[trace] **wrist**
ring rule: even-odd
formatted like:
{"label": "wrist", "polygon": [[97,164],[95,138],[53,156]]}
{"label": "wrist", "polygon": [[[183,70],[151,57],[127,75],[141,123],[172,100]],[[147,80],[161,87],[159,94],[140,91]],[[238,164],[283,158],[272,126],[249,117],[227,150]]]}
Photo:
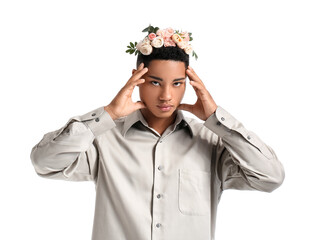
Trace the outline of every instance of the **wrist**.
{"label": "wrist", "polygon": [[107,113],[108,111],[108,113],[113,120],[116,120],[118,118],[113,112],[111,106],[108,105],[104,107],[104,109]]}

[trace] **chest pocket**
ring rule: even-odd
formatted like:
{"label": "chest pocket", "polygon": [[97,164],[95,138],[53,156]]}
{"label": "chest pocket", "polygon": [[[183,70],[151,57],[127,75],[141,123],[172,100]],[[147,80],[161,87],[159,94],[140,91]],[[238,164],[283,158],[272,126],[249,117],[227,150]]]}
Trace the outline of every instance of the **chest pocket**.
{"label": "chest pocket", "polygon": [[178,204],[180,212],[187,215],[205,215],[210,214],[210,188],[211,173],[206,171],[196,170],[183,169],[179,169],[178,172]]}

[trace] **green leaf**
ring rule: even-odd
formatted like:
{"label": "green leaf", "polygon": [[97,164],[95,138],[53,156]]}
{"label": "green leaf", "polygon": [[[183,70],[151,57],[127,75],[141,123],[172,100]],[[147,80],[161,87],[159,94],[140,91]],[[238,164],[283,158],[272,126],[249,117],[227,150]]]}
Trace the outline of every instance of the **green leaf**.
{"label": "green leaf", "polygon": [[144,32],[148,32],[148,27],[143,30],[141,31]]}
{"label": "green leaf", "polygon": [[135,47],[134,46],[132,42],[130,42],[130,43],[131,48]]}
{"label": "green leaf", "polygon": [[151,26],[151,24],[148,24],[150,25],[141,32],[148,32]]}
{"label": "green leaf", "polygon": [[189,41],[192,41],[194,39],[191,37],[190,36]]}
{"label": "green leaf", "polygon": [[192,53],[192,57],[193,55],[197,61],[198,56],[194,50]]}
{"label": "green leaf", "polygon": [[137,55],[137,51],[135,51],[135,55]]}
{"label": "green leaf", "polygon": [[129,49],[125,51],[127,53],[131,50]]}
{"label": "green leaf", "polygon": [[135,47],[137,44],[137,42],[135,42]]}

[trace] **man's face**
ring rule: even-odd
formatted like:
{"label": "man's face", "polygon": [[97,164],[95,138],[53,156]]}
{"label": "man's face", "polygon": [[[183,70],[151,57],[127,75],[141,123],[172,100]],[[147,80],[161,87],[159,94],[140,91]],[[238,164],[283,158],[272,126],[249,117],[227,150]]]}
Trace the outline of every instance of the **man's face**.
{"label": "man's face", "polygon": [[[166,118],[171,117],[173,113],[179,105],[184,95],[186,87],[186,71],[184,62],[168,60],[152,60],[148,67],[148,71],[141,78],[145,78],[145,82],[139,86],[139,92],[141,101],[148,107],[142,110],[152,117],[162,118]],[[169,107],[164,107],[164,105],[172,105]]]}

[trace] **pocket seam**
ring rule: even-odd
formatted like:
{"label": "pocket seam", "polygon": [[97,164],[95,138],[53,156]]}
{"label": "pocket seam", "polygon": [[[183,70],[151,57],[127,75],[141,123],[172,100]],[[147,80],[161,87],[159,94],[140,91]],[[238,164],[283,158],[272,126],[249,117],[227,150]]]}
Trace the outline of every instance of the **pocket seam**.
{"label": "pocket seam", "polygon": [[[211,172],[204,171],[200,170],[179,169],[178,170],[178,208],[180,212],[186,215],[190,215],[199,216],[208,215],[208,210],[207,208],[204,212],[200,211],[194,211],[192,210],[190,211],[183,208],[182,207],[182,198],[181,194],[183,187],[182,187],[184,183],[182,182],[183,176],[183,174],[188,174],[190,177],[190,175],[192,172],[196,172],[198,171],[203,174],[208,174],[208,177],[211,177]],[[200,204],[202,204],[201,202]],[[209,193],[210,195],[210,192]]]}

